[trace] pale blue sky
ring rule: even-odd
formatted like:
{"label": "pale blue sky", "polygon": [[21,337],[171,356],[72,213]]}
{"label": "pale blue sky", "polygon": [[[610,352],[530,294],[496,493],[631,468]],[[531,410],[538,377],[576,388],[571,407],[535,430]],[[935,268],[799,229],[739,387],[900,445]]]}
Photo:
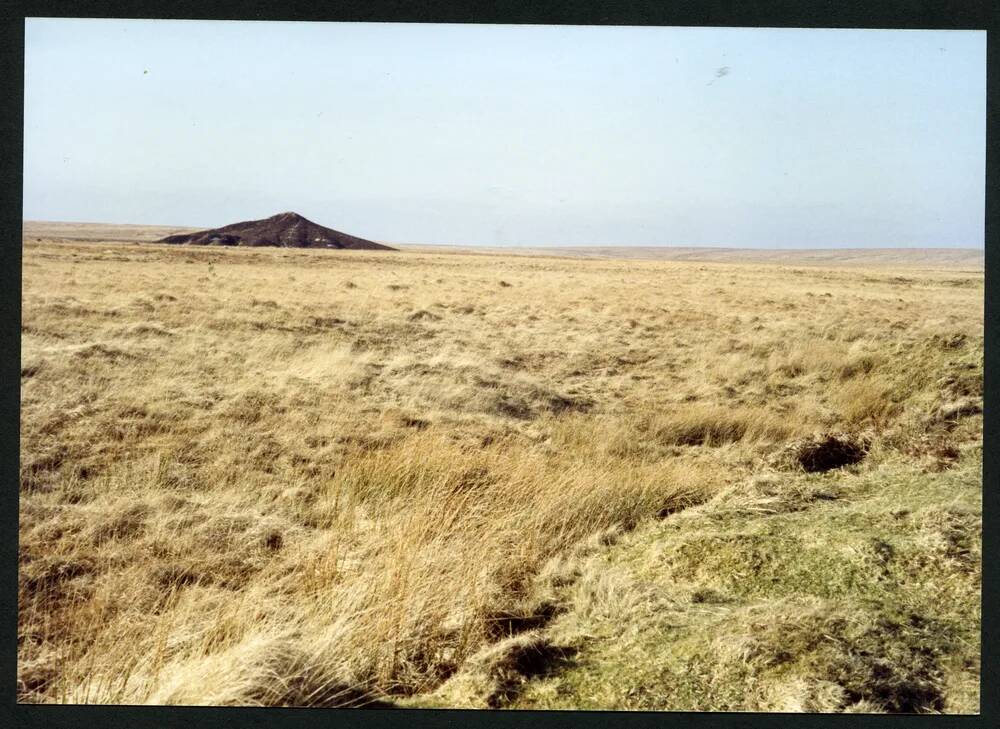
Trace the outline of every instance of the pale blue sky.
{"label": "pale blue sky", "polygon": [[769,247],[983,246],[986,33],[973,31],[800,30],[31,19],[26,21],[24,215],[27,219],[212,226],[293,210],[331,228],[382,241],[492,245],[707,245]]}

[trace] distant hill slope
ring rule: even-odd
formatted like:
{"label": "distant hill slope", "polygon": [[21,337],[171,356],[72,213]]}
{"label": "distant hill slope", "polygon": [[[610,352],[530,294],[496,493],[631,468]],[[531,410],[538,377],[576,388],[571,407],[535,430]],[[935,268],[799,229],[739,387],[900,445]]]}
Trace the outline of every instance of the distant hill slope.
{"label": "distant hill slope", "polygon": [[387,246],[340,232],[317,224],[293,212],[286,212],[265,219],[240,222],[214,229],[190,233],[175,234],[162,238],[159,242],[170,244],[197,245],[245,246],[255,247],[262,246],[308,248],[326,248],[368,250],[395,250]]}
{"label": "distant hill slope", "polygon": [[23,239],[33,239],[37,240],[54,239],[79,241],[128,242],[154,242],[166,236],[181,233],[196,232],[197,228],[181,226],[101,223],[84,222],[40,221],[24,220],[22,226]]}
{"label": "distant hill slope", "polygon": [[964,268],[982,270],[985,264],[985,249],[958,248],[783,249],[763,249],[708,247],[644,246],[532,246],[484,247],[457,245],[402,244],[401,248],[418,252],[453,253],[466,253],[632,260],[688,261],[701,262],[836,266],[898,266]]}

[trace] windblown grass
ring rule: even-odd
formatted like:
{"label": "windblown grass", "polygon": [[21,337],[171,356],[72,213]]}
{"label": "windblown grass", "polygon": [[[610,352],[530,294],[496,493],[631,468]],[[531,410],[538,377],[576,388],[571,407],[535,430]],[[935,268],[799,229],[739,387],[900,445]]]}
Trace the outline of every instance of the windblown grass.
{"label": "windblown grass", "polygon": [[[603,663],[602,643],[556,646],[552,631],[570,616],[643,631],[648,596],[623,575],[580,567],[592,555],[613,554],[618,539],[653,535],[650,550],[671,549],[679,537],[657,531],[675,523],[695,525],[682,543],[701,545],[691,564],[715,570],[702,589],[730,591],[756,553],[781,585],[821,553],[782,546],[807,533],[826,534],[825,550],[852,532],[847,522],[808,516],[768,532],[758,519],[789,501],[805,516],[825,503],[789,453],[832,432],[866,444],[858,475],[901,464],[900,509],[959,474],[972,483],[964,449],[981,437],[982,275],[914,270],[902,284],[889,271],[682,263],[284,250],[217,250],[45,241],[24,244],[18,693],[22,701],[355,706],[449,698],[459,705],[507,706],[532,696],[520,687],[573,676],[573,655]],[[857,709],[873,663],[787,675],[795,701],[746,693],[746,681],[771,669],[745,660],[737,677],[722,659],[715,680],[722,699],[695,686],[629,703],[618,696],[647,674],[606,671],[608,707],[721,708],[734,706]],[[865,700],[885,710],[952,710],[972,705],[969,670],[938,668],[964,655],[948,637],[922,676],[934,692],[893,699],[884,686]],[[830,627],[857,606],[828,603],[844,592],[835,576],[767,596],[785,602],[807,645],[818,630],[868,647],[866,633]],[[747,594],[726,619],[705,617],[698,640],[727,642],[731,624],[752,635],[783,630],[775,605],[754,603]],[[748,552],[741,541],[697,540],[701,522],[679,520],[687,514],[722,514],[768,550]],[[888,659],[902,680],[932,629],[904,629]],[[688,644],[666,640],[623,643],[651,667]],[[956,582],[957,633],[971,640],[973,583]],[[746,485],[763,472],[788,474],[787,485],[744,499]],[[914,556],[898,590],[926,581],[934,559]],[[864,620],[890,619],[891,590],[865,607]],[[581,677],[559,706],[595,706]],[[903,536],[896,521],[871,526],[888,542]],[[966,540],[978,538],[972,501],[961,525]],[[807,646],[793,661],[814,660]]]}

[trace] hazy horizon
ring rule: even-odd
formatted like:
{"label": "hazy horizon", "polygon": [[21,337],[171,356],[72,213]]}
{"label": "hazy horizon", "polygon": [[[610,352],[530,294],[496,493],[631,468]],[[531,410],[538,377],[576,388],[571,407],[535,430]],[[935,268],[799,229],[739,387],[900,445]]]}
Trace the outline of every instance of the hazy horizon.
{"label": "hazy horizon", "polygon": [[28,19],[25,40],[24,219],[210,228],[292,209],[317,223],[368,239],[427,245],[782,248],[983,248],[985,181],[985,32],[973,31],[775,30],[759,29]]}

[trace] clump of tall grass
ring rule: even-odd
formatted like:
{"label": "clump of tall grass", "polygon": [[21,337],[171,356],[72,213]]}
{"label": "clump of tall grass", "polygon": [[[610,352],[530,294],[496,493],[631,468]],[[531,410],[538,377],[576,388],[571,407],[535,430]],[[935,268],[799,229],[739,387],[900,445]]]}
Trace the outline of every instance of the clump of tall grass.
{"label": "clump of tall grass", "polygon": [[[491,638],[495,616],[518,607],[533,576],[548,559],[591,533],[701,501],[718,486],[713,474],[678,463],[643,464],[611,459],[596,463],[573,457],[579,454],[511,454],[498,447],[476,450],[460,447],[438,432],[421,432],[386,450],[363,455],[334,479],[320,499],[337,502],[337,510],[363,516],[370,526],[353,555],[363,569],[329,570],[327,585],[312,583],[306,596],[290,598],[300,637],[283,637],[290,651],[323,650],[315,664],[337,666],[330,680],[343,685],[368,687],[376,693],[413,693],[435,685]],[[174,687],[165,697],[172,701],[192,694],[203,677],[182,661],[175,668],[178,674],[159,679]],[[241,662],[242,652],[262,639],[255,627],[242,640],[226,647],[229,662]],[[289,587],[315,566],[303,562],[284,578]],[[258,694],[278,691],[255,686],[244,689],[249,702]],[[317,703],[331,695],[319,690],[313,695]],[[264,682],[272,680],[264,670],[257,677]]]}

